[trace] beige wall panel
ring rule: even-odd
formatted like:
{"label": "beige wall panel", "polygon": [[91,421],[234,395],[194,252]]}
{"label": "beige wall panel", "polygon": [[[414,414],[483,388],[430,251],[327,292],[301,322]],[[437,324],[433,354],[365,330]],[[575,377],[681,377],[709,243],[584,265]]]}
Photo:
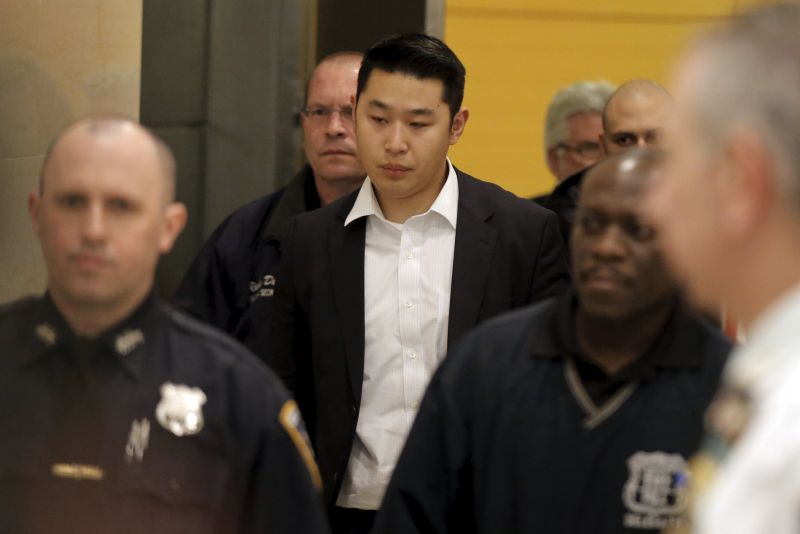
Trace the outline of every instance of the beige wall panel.
{"label": "beige wall panel", "polygon": [[43,157],[29,157],[27,158],[0,159],[0,176],[2,176],[2,197],[0,201],[0,249],[2,256],[0,263],[0,295],[17,296],[42,291],[45,273],[41,258],[40,250],[27,214],[27,200],[30,192],[37,188],[37,176]]}
{"label": "beige wall panel", "polygon": [[42,155],[53,136],[70,121],[88,114],[103,112],[120,113],[137,118],[139,111],[142,0],[1,0],[0,5],[0,86],[4,90],[0,102],[0,243],[0,302],[43,287],[44,277],[39,261],[38,246],[32,240],[25,209],[25,200],[31,185],[35,186]]}

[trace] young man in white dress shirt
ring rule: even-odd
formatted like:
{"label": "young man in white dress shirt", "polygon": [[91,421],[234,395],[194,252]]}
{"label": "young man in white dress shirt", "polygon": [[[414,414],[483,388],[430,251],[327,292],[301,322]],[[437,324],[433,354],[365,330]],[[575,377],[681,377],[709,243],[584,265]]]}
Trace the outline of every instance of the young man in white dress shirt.
{"label": "young man in white dress shirt", "polygon": [[659,225],[668,257],[696,300],[714,305],[727,304],[731,312],[742,319],[748,330],[748,342],[733,355],[726,370],[724,390],[708,411],[707,449],[695,462],[693,477],[698,496],[694,515],[694,532],[705,534],[786,534],[800,532],[800,194],[800,5],[787,3],[770,6],[738,17],[698,40],[682,60],[675,81],[676,114],[673,170],[652,192],[648,206]]}
{"label": "young man in white dress shirt", "polygon": [[430,378],[452,344],[483,319],[556,293],[566,280],[566,262],[554,215],[489,183],[472,178],[450,164],[446,152],[462,135],[470,113],[462,105],[465,71],[455,54],[442,41],[419,33],[389,37],[366,52],[360,71],[354,107],[358,152],[368,176],[359,191],[317,211],[296,218],[283,267],[285,285],[276,296],[273,347],[266,359],[294,391],[306,419],[320,465],[334,532],[365,532],[369,530]]}

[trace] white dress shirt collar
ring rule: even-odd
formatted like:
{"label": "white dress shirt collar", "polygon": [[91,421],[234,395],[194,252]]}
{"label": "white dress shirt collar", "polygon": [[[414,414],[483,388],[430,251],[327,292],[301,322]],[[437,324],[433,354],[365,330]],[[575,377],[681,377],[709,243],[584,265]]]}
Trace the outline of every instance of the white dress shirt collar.
{"label": "white dress shirt collar", "polygon": [[[448,157],[447,161],[448,173],[445,183],[434,202],[426,213],[433,212],[440,214],[450,223],[451,227],[455,229],[456,225],[458,208],[458,189],[457,176],[454,168]],[[367,177],[362,184],[355,202],[345,221],[345,226],[362,217],[373,215],[381,219],[386,220],[372,186],[371,178]]]}

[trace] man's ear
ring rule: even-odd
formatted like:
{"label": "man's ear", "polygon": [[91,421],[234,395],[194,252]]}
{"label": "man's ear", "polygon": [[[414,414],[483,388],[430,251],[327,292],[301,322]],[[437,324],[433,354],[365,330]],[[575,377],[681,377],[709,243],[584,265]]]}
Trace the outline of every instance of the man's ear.
{"label": "man's ear", "polygon": [[453,118],[450,130],[450,134],[449,145],[455,145],[462,135],[469,117],[469,111],[466,107],[462,107]]}
{"label": "man's ear", "polygon": [[41,236],[40,235],[40,227],[38,218],[41,202],[41,198],[38,192],[30,192],[28,200],[28,211],[31,221],[34,232],[37,237]]}
{"label": "man's ear", "polygon": [[163,226],[161,236],[159,242],[159,251],[162,255],[167,253],[172,249],[177,238],[186,225],[188,217],[187,207],[182,203],[178,202],[172,202],[166,206]]}
{"label": "man's ear", "polygon": [[724,150],[723,168],[717,174],[718,186],[721,190],[724,207],[720,206],[725,216],[725,226],[733,232],[741,233],[757,227],[760,221],[769,215],[770,211],[776,208],[775,201],[779,196],[780,188],[778,170],[766,150],[762,142],[749,133],[740,131],[733,135]]}
{"label": "man's ear", "polygon": [[558,159],[559,161],[558,152],[558,148],[553,147],[547,150],[546,157],[547,166],[556,179],[560,181]]}

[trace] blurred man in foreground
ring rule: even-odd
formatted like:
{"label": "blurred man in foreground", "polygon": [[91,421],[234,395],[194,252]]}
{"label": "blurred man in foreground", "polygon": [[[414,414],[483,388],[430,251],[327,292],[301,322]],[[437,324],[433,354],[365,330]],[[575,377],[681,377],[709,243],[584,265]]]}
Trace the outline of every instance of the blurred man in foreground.
{"label": "blurred man in foreground", "polygon": [[707,445],[696,463],[695,486],[700,495],[694,531],[703,534],[784,534],[800,532],[800,308],[800,100],[800,5],[785,3],[748,13],[701,37],[688,51],[676,72],[675,95],[677,104],[672,169],[650,194],[648,206],[658,226],[668,258],[698,304],[713,307],[725,304],[748,328],[748,342],[735,353],[726,369],[723,392],[709,410]]}
{"label": "blurred man in foreground", "polygon": [[29,533],[268,533],[325,532],[325,522],[318,494],[312,484],[320,479],[304,438],[298,410],[278,381],[257,359],[233,341],[164,305],[153,292],[153,279],[158,258],[169,251],[187,219],[184,205],[174,202],[174,160],[165,145],[137,123],[121,118],[96,118],[77,122],[58,137],[44,162],[39,191],[30,195],[29,210],[48,270],[47,294],[13,303],[0,310],[0,429],[0,532]]}

